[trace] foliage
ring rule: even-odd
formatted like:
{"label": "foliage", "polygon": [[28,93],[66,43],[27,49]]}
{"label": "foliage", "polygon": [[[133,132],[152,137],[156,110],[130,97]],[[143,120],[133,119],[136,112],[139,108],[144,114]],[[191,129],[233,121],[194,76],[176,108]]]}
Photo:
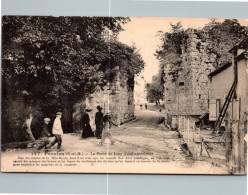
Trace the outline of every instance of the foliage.
{"label": "foliage", "polygon": [[4,78],[9,79],[15,84],[16,90],[25,91],[32,99],[53,97],[58,98],[63,95],[69,94],[77,89],[80,85],[84,85],[87,94],[92,89],[96,83],[105,85],[103,76],[98,70],[105,70],[109,67],[102,62],[108,60],[108,44],[104,39],[102,33],[107,29],[117,32],[121,30],[120,23],[124,23],[127,19],[121,18],[65,17],[3,17],[3,66]]}
{"label": "foliage", "polygon": [[180,56],[182,52],[181,45],[185,43],[186,36],[185,32],[182,27],[181,22],[179,22],[175,24],[176,25],[171,24],[171,30],[172,31],[163,33],[160,39],[162,43],[162,44],[156,52],[155,55],[159,61],[166,61],[166,63],[171,63],[176,65],[180,64],[181,60]]}
{"label": "foliage", "polygon": [[152,82],[147,84],[146,85],[146,90],[147,92],[146,97],[148,101],[152,103],[152,102],[156,102],[156,104],[160,104],[160,100],[163,100],[163,93],[164,91],[163,86],[161,82],[161,77],[159,73],[158,75],[154,76],[153,77]]}
{"label": "foliage", "polygon": [[226,63],[231,62],[231,55],[228,51],[233,48],[241,39],[248,35],[247,32],[248,32],[248,28],[244,26],[240,25],[240,24],[237,19],[227,19],[222,22],[217,22],[213,19],[209,24],[205,25],[203,29],[199,31],[199,36],[204,42],[204,40],[208,42],[208,47],[210,51],[211,52],[216,54],[217,58],[217,67],[219,67],[226,64]]}
{"label": "foliage", "polygon": [[[144,68],[144,62],[141,56],[135,47],[130,47],[126,45],[116,41],[112,42],[111,41],[110,54],[110,65],[109,70],[111,70],[116,76],[116,72],[120,72],[121,84],[123,85],[127,84],[128,88],[129,86],[132,91],[134,88],[134,76],[139,74]],[[118,65],[118,67],[117,71],[114,70],[114,65]],[[126,76],[127,80],[125,81],[124,79]]]}
{"label": "foliage", "polygon": [[[84,98],[88,94],[92,93],[97,85],[103,87],[113,79],[116,70],[120,67],[125,70],[127,75],[138,74],[144,66],[144,63],[135,49],[114,41],[110,44],[109,37],[114,36],[123,29],[121,25],[129,21],[129,18],[113,17],[51,17],[17,16],[3,16],[2,33],[3,40],[2,45],[2,70],[3,102],[2,108],[4,113],[10,113],[3,120],[7,129],[9,128],[8,124],[12,122],[14,118],[18,121],[23,120],[24,108],[32,107],[32,110],[38,110],[36,115],[40,117],[51,116],[58,110],[63,109],[71,109],[73,104],[77,101]],[[9,110],[14,102],[23,102],[23,104],[16,114]],[[71,114],[69,110],[67,120],[70,120]],[[133,81],[130,77],[129,82]],[[15,124],[16,127],[21,125]],[[12,114],[17,116],[11,116]]]}
{"label": "foliage", "polygon": [[163,74],[164,65],[170,66],[171,68],[171,72],[167,73],[173,75],[173,81],[175,81],[178,76],[178,73],[181,68],[180,66],[182,61],[181,56],[182,52],[182,48],[181,46],[185,43],[187,36],[183,28],[182,27],[181,22],[179,22],[175,24],[175,25],[171,24],[171,30],[172,31],[163,33],[160,39],[162,43],[162,44],[156,51],[155,55],[160,62],[160,66],[159,71],[160,72],[159,77],[163,80],[165,75]]}
{"label": "foliage", "polygon": [[180,68],[181,61],[182,47],[181,49],[182,44],[184,44],[187,37],[185,32],[183,28],[182,27],[181,22],[179,22],[174,25],[172,23],[170,32],[166,32],[161,34],[160,39],[162,43],[161,46],[157,49],[155,55],[160,62],[159,72],[158,73],[153,79],[152,83],[148,83],[146,86],[147,92],[147,100],[150,102],[155,102],[159,104],[159,100],[163,100],[164,86],[165,79],[164,66],[166,64],[170,64],[172,68],[171,73],[168,74],[173,74],[174,77],[177,77],[177,74]]}

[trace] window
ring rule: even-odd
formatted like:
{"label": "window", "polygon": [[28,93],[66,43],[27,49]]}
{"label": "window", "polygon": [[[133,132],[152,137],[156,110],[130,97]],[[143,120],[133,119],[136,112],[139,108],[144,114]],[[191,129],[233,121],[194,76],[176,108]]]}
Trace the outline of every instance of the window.
{"label": "window", "polygon": [[184,86],[184,82],[179,82],[179,86]]}
{"label": "window", "polygon": [[199,99],[201,99],[201,94],[199,94]]}

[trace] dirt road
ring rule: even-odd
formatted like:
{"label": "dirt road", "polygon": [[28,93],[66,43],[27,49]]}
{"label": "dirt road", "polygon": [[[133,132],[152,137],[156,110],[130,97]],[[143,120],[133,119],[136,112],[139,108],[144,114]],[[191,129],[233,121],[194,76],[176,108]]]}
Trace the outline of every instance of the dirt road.
{"label": "dirt road", "polygon": [[[223,174],[227,172],[223,168],[214,166],[208,162],[195,160],[187,156],[181,149],[181,144],[183,144],[183,140],[178,137],[178,133],[167,128],[162,124],[158,124],[159,119],[161,116],[159,112],[148,110],[136,110],[136,119],[119,127],[112,127],[111,132],[112,136],[115,141],[115,145],[110,145],[108,139],[102,146],[98,145],[100,140],[95,138],[81,139],[80,134],[64,134],[63,137],[62,150],[65,152],[84,152],[88,153],[93,152],[107,152],[126,153],[139,152],[152,153],[154,157],[160,157],[164,159],[163,166],[166,165],[166,172],[171,173],[175,173],[175,171],[169,172],[176,169],[176,173],[191,173],[214,174]],[[13,151],[8,151],[9,154],[19,152],[24,153],[35,149],[27,149],[29,150]],[[50,151],[57,151],[56,145]]]}

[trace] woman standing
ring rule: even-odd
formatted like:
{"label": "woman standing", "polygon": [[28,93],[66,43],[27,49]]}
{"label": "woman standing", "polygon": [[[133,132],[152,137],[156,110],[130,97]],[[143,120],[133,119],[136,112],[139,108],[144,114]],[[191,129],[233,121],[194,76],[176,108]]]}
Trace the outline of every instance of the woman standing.
{"label": "woman standing", "polygon": [[90,124],[90,120],[89,116],[87,112],[88,112],[92,111],[90,109],[86,109],[84,114],[82,118],[83,127],[82,138],[94,137],[94,134],[91,128]]}

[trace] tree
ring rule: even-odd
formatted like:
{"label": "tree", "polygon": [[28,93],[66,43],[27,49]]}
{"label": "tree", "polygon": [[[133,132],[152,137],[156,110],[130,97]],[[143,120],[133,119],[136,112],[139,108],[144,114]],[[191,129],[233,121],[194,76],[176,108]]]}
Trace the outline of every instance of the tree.
{"label": "tree", "polygon": [[[121,24],[128,22],[129,18],[87,17],[44,17],[4,16],[3,19],[2,70],[3,103],[2,103],[4,132],[6,132],[10,129],[14,130],[19,128],[25,111],[30,109],[36,113],[36,117],[52,116],[58,109],[71,109],[73,104],[80,99],[84,98],[88,94],[93,92],[96,85],[104,86],[109,81],[110,77],[105,73],[109,71],[110,51],[109,42],[106,36],[111,34],[115,34],[122,30]],[[71,114],[69,110],[69,115],[65,118],[70,121]],[[13,124],[13,120],[17,122],[12,126],[8,124]],[[113,67],[119,65],[113,63]]]}
{"label": "tree", "polygon": [[[30,82],[35,86],[45,84],[44,88],[48,89],[49,93],[45,90],[39,90],[39,96],[44,95],[51,95],[57,98],[64,94],[69,94],[77,88],[79,84],[83,84],[87,90],[91,90],[95,86],[88,86],[97,82],[99,78],[102,80],[101,74],[91,74],[99,69],[104,70],[108,69],[107,64],[103,63],[108,57],[108,43],[104,38],[102,33],[106,32],[106,28],[116,33],[121,30],[120,23],[124,23],[128,19],[120,18],[82,17],[10,17],[6,16],[3,20],[3,65],[4,77],[11,77],[12,81],[18,80],[16,87],[21,91],[25,90],[30,95],[34,95],[37,93],[36,88],[30,88]],[[46,78],[46,82],[41,80],[41,78]],[[40,93],[44,92],[45,94]]]}
{"label": "tree", "polygon": [[159,75],[160,79],[163,81],[162,85],[164,82],[164,64],[171,65],[171,70],[172,71],[167,74],[173,75],[173,81],[177,81],[176,80],[178,76],[178,72],[181,70],[181,66],[182,58],[181,59],[182,50],[181,46],[185,43],[187,36],[184,29],[183,28],[181,22],[179,22],[174,25],[175,24],[171,24],[171,28],[170,32],[160,33],[160,39],[162,43],[162,44],[156,51],[155,55],[160,62]]}
{"label": "tree", "polygon": [[231,62],[231,58],[232,56],[229,52],[229,50],[233,48],[238,42],[246,36],[248,31],[248,27],[243,26],[239,23],[237,19],[226,19],[222,22],[217,22],[213,19],[211,22],[204,26],[205,27],[201,30],[200,30],[198,34],[200,38],[204,40],[208,40],[208,47],[211,52],[216,54],[217,58],[216,62],[217,66],[215,67],[219,67],[226,64],[226,63]]}
{"label": "tree", "polygon": [[[139,74],[144,68],[145,63],[144,62],[141,56],[138,52],[135,46],[130,47],[117,41],[114,41],[110,43],[111,47],[110,48],[110,52],[109,71],[113,74],[110,76],[114,77],[115,76],[117,72],[121,72],[120,77],[121,79],[126,77],[128,78],[126,82],[127,86],[133,91],[134,87],[134,76]],[[114,69],[114,66],[118,66],[117,70]],[[126,83],[121,83],[124,84]]]}
{"label": "tree", "polygon": [[161,82],[161,78],[158,73],[158,75],[153,76],[152,82],[147,84],[146,85],[146,89],[147,93],[146,97],[148,101],[152,103],[154,102],[157,104],[155,105],[160,105],[160,100],[163,100],[164,91],[163,86]]}
{"label": "tree", "polygon": [[163,61],[165,60],[169,62],[167,63],[172,63],[177,65],[180,64],[181,60],[180,54],[181,55],[182,54],[181,45],[185,43],[185,41],[186,35],[184,30],[182,27],[181,22],[179,22],[175,24],[176,25],[171,24],[171,31],[169,32],[162,33],[160,39],[162,43],[162,44],[156,51],[155,56],[156,56],[158,60]]}

